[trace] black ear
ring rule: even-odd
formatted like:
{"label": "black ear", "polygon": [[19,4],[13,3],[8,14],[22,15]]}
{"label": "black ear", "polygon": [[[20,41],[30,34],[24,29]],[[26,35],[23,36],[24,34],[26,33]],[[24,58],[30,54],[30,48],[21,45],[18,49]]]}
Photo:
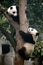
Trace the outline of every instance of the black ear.
{"label": "black ear", "polygon": [[8,44],[2,44],[2,54],[6,54],[10,52],[10,45]]}
{"label": "black ear", "polygon": [[29,11],[25,10],[26,15],[28,18],[28,12]]}
{"label": "black ear", "polygon": [[17,14],[19,15],[19,6],[16,6],[17,10]]}

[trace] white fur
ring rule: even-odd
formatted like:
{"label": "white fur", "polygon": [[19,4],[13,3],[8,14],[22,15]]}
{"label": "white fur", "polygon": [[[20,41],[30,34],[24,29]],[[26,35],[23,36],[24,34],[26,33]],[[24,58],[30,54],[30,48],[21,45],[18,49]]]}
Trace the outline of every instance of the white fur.
{"label": "white fur", "polygon": [[29,33],[33,35],[37,35],[35,34],[39,32],[35,29],[31,27],[29,27],[28,30]]}
{"label": "white fur", "polygon": [[30,54],[34,49],[34,44],[29,43],[25,43],[23,47],[27,48],[26,49],[26,53]]}
{"label": "white fur", "polygon": [[[17,9],[15,5],[14,6],[10,6],[7,11],[10,15],[17,16]],[[13,7],[13,9],[10,9],[10,7]],[[13,13],[14,12],[16,13]]]}

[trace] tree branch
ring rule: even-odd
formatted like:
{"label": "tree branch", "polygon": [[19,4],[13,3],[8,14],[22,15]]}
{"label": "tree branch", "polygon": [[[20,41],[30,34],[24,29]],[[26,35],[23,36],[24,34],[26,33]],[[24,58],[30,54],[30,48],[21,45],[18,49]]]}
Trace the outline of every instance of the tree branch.
{"label": "tree branch", "polygon": [[19,30],[19,25],[12,19],[13,18],[8,15],[10,14],[7,14],[7,9],[3,7],[0,5],[0,12],[2,12],[6,17],[12,26],[17,30]]}
{"label": "tree branch", "polygon": [[23,32],[27,32],[29,24],[28,23],[28,22],[25,11],[26,11],[27,5],[27,0],[19,0],[19,10],[20,22],[20,30],[25,31]]}

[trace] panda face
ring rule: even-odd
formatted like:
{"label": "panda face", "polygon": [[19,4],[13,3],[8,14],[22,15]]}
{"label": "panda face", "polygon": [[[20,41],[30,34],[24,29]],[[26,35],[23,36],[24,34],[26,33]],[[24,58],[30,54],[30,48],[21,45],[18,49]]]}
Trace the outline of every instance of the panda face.
{"label": "panda face", "polygon": [[38,31],[36,29],[29,27],[28,30],[29,33],[33,35],[39,35]]}
{"label": "panda face", "polygon": [[15,5],[14,6],[10,6],[7,10],[7,13],[11,16],[14,21],[15,22],[19,24],[20,23],[19,16],[19,7]]}
{"label": "panda face", "polygon": [[16,6],[10,6],[7,11],[10,15],[17,16],[17,10]]}
{"label": "panda face", "polygon": [[34,42],[35,41],[36,42],[38,38],[39,34],[39,33],[36,29],[29,27],[28,30],[29,33],[32,34]]}

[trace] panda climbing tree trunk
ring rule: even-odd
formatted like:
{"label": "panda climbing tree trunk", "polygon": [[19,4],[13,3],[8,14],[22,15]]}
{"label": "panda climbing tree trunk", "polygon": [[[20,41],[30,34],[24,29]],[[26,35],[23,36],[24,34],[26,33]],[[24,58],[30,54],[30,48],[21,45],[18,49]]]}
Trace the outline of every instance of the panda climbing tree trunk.
{"label": "panda climbing tree trunk", "polygon": [[[23,32],[27,32],[28,28],[28,22],[25,11],[26,11],[27,5],[27,0],[19,0],[19,12],[20,24],[20,30],[25,31]],[[18,32],[17,30],[16,32],[16,37],[17,41],[16,52],[23,46],[24,42],[21,37],[19,33]],[[15,60],[15,65],[24,65],[24,59],[22,58],[17,54],[16,53]]]}
{"label": "panda climbing tree trunk", "polygon": [[[23,30],[21,31],[27,32],[29,24],[28,23],[28,22],[25,11],[27,7],[27,0],[19,0],[19,12],[20,24],[20,30]],[[18,49],[19,48],[23,45],[24,42],[18,32],[16,32],[17,45],[18,46],[17,51]]]}

